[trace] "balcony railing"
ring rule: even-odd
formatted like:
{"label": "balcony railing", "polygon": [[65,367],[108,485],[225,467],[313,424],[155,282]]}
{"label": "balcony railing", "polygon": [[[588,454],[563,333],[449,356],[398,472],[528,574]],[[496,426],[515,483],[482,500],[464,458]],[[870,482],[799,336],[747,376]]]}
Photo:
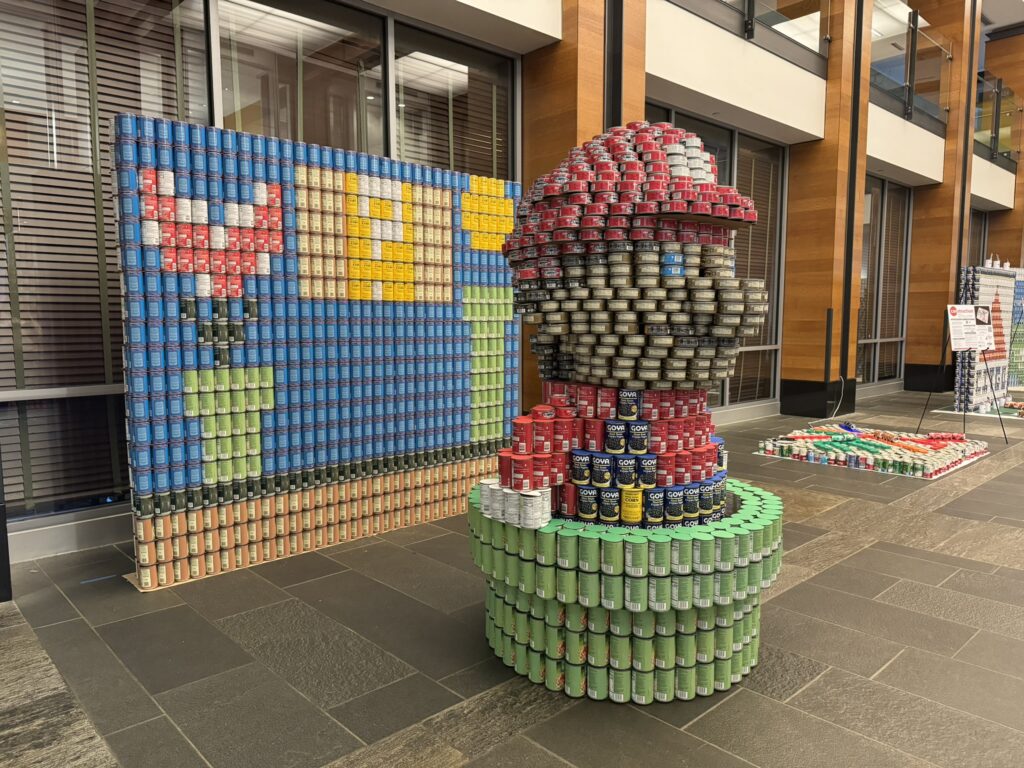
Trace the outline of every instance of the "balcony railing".
{"label": "balcony railing", "polygon": [[1015,172],[1020,150],[1022,106],[1019,97],[996,75],[984,72],[978,75],[974,133],[974,153]]}
{"label": "balcony railing", "polygon": [[922,16],[899,0],[875,0],[872,18],[871,68],[872,102],[943,136],[949,108],[949,87],[952,70],[951,43],[930,26]]}

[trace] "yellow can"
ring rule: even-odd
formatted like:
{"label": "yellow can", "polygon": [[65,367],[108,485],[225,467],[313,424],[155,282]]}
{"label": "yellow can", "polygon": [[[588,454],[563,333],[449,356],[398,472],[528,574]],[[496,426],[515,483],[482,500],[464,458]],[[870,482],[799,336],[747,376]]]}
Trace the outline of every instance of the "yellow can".
{"label": "yellow can", "polygon": [[621,522],[626,525],[638,524],[642,521],[643,499],[643,489],[622,488],[621,491]]}

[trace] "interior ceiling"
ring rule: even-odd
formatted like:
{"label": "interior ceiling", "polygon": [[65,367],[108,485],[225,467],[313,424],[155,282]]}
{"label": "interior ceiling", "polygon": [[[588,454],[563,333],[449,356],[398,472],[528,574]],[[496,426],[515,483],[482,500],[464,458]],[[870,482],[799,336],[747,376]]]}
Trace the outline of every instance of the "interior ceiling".
{"label": "interior ceiling", "polygon": [[1024,0],[983,0],[982,12],[987,22],[984,30],[989,30],[1016,24],[1024,23]]}

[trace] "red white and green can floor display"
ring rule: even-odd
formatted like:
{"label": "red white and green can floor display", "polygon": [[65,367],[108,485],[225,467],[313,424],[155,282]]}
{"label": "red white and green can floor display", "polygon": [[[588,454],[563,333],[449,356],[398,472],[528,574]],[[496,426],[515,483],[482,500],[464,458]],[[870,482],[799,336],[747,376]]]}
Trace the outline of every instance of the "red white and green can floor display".
{"label": "red white and green can floor display", "polygon": [[559,166],[525,191],[503,251],[513,272],[513,304],[525,323],[536,328],[530,339],[543,383],[543,403],[511,421],[511,445],[498,452],[498,477],[483,481],[471,495],[469,507],[474,559],[488,578],[486,637],[498,656],[529,680],[573,696],[642,704],[708,695],[740,681],[757,664],[760,593],[774,581],[781,564],[781,503],[771,494],[727,478],[727,450],[715,433],[706,390],[731,376],[744,339],[759,336],[769,306],[764,280],[736,276],[733,232],[758,220],[752,200],[717,182],[717,167],[698,136],[666,123],[635,122],[613,129],[574,149]]}

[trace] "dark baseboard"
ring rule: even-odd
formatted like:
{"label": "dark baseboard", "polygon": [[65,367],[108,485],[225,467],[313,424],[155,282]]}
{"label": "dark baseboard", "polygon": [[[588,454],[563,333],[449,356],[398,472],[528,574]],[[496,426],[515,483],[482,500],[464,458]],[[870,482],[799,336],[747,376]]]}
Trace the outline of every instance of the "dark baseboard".
{"label": "dark baseboard", "polygon": [[822,381],[811,381],[782,379],[780,383],[780,413],[784,415],[804,416],[817,419],[829,417],[839,407],[837,416],[855,411],[856,395],[856,380],[844,383],[838,380],[830,382],[827,387]]}
{"label": "dark baseboard", "polygon": [[907,363],[904,367],[904,389],[908,391],[939,392],[946,392],[954,390],[955,365],[951,364],[944,366],[944,375],[942,366],[922,364],[911,364]]}

